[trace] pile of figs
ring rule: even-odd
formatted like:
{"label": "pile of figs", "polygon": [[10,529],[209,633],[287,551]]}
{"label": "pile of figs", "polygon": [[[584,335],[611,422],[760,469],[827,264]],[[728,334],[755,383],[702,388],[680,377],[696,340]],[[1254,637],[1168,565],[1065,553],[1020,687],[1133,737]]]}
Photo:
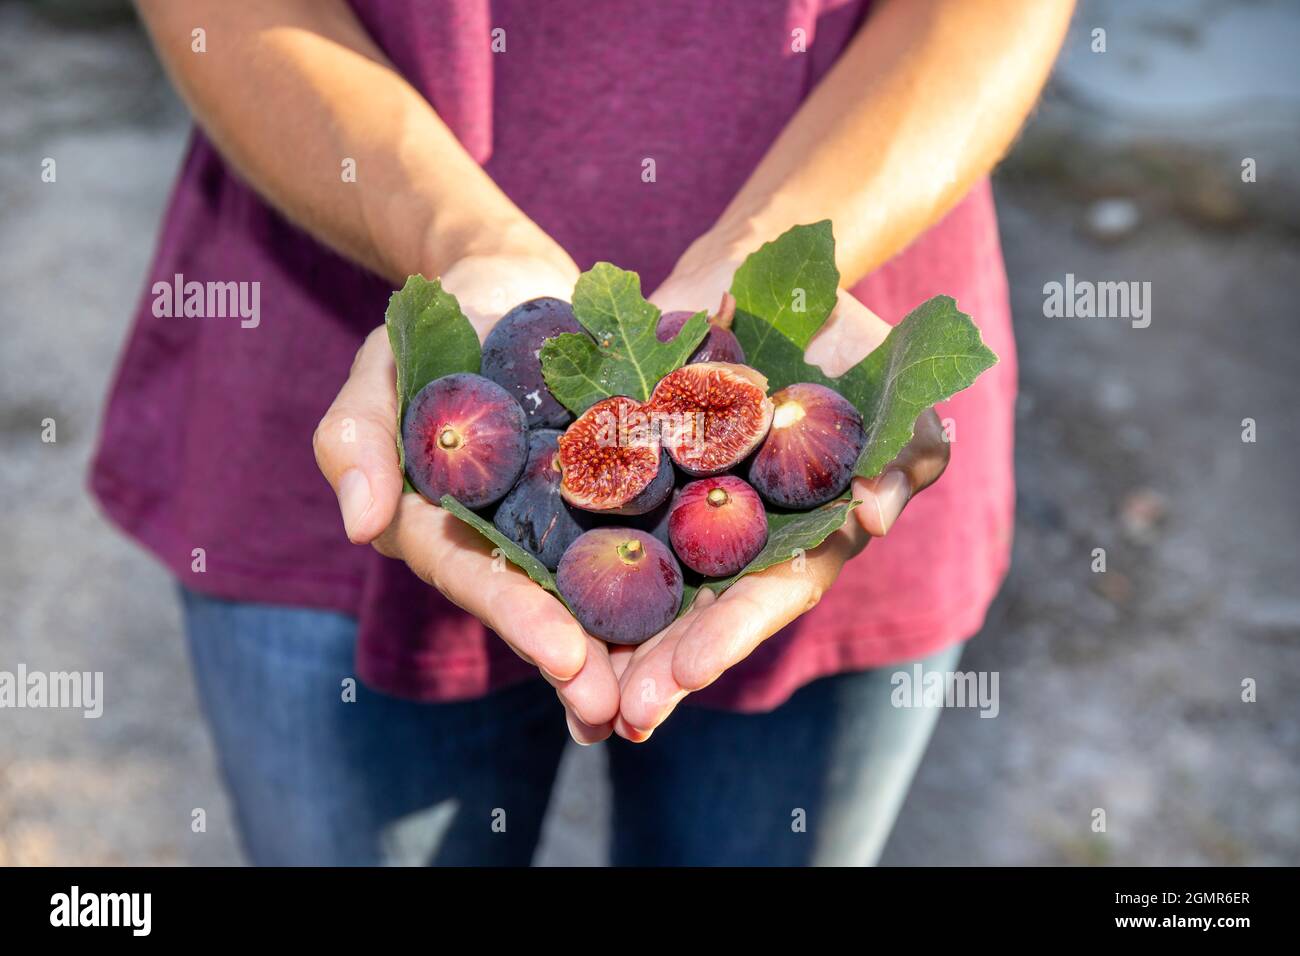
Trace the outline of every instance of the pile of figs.
{"label": "pile of figs", "polygon": [[[539,356],[543,341],[561,333],[585,334],[567,302],[547,297],[520,304],[501,319],[484,341],[480,374],[456,373],[430,382],[410,402],[401,425],[407,472],[412,485],[433,503],[449,493],[467,507],[489,515],[497,530],[556,573],[556,586],[585,630],[611,643],[638,644],[668,625],[680,611],[685,577],[716,579],[735,575],[759,554],[768,540],[767,509],[809,510],[843,495],[867,437],[858,411],[835,391],[815,383],[793,384],[769,396],[767,378],[749,366],[730,325],[734,304],[728,296],[689,362],[660,379],[646,402],[618,395],[597,402],[576,418],[546,389]],[[692,313],[676,312],[662,315],[656,332],[663,342],[672,339]]]}

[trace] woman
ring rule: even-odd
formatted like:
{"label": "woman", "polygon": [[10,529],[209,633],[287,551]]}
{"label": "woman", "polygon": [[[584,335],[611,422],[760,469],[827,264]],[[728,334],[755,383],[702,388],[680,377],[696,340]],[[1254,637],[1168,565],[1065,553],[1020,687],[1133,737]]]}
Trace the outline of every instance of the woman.
{"label": "woman", "polygon": [[[1003,268],[986,174],[1011,141],[1039,92],[1067,25],[1071,3],[1030,0],[728,0],[719,3],[442,0],[271,0],[258,4],[138,2],[163,61],[199,122],[165,221],[150,280],[259,282],[259,322],[158,318],[144,301],[114,388],[93,481],[104,508],[178,574],[198,684],[251,858],[258,863],[526,863],[531,857],[565,737],[546,684],[556,689],[572,737],[584,744],[611,737],[615,863],[872,863],[879,853],[932,729],[937,711],[890,707],[890,674],[901,665],[949,670],[980,623],[1006,569],[1012,518],[1011,436],[1015,370]],[[489,548],[472,531],[403,488],[395,450],[394,364],[380,323],[387,295],[411,272],[443,277],[482,336],[509,307],[535,296],[569,297],[579,269],[603,258],[637,271],[662,310],[711,307],[745,255],[795,223],[833,219],[843,288],[836,311],[808,355],[834,375],[867,354],[911,307],[942,291],[973,315],[1002,363],[940,410],[960,438],[947,477],[898,514],[945,470],[950,446],[934,412],[921,416],[914,441],[877,480],[854,482],[855,516],[799,567],[787,564],[747,578],[638,649],[610,648],[582,633],[557,601],[516,572],[492,575]]]}

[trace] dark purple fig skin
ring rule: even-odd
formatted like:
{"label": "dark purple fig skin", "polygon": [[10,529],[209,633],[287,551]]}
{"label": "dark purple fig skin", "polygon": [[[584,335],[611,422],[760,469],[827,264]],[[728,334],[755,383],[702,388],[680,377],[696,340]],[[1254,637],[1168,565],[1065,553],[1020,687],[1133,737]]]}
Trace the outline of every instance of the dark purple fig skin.
{"label": "dark purple fig skin", "polygon": [[599,522],[597,526],[620,526],[642,531],[650,534],[666,545],[670,546],[668,521],[673,501],[678,493],[675,489],[673,495],[666,501],[654,510],[641,515],[612,517]]}
{"label": "dark purple fig skin", "polygon": [[[408,479],[425,498],[436,504],[445,493],[455,497],[468,508],[477,509],[491,505],[506,495],[523,471],[528,449],[526,420],[522,409],[505,389],[483,377],[469,373],[455,373],[428,383],[409,403],[401,429]],[[442,441],[455,442],[450,448]]]}
{"label": "dark purple fig skin", "polygon": [[[746,364],[744,352],[734,333],[729,329],[710,323],[709,331],[700,345],[687,360],[687,364],[702,362],[724,362],[736,364]],[[675,311],[661,315],[655,332],[659,340],[665,342],[670,340],[680,332],[687,320],[696,313],[686,311]]]}
{"label": "dark purple fig skin", "polygon": [[589,634],[611,643],[633,645],[641,643],[672,623],[680,607],[683,595],[683,579],[680,566],[668,547],[648,533],[628,528],[597,528],[585,533],[573,543],[561,558],[556,575],[557,586],[579,622]]}
{"label": "dark purple fig skin", "polygon": [[565,332],[585,334],[575,317],[571,305],[559,299],[544,297],[523,303],[510,310],[490,331],[483,344],[481,374],[508,390],[524,409],[530,428],[561,428],[573,419],[571,413],[554,398],[545,385],[541,369],[539,353],[545,340]]}
{"label": "dark purple fig skin", "polygon": [[[758,493],[740,478],[728,474],[692,481],[683,487],[673,501],[669,521],[670,542],[675,554],[685,566],[707,577],[727,577],[738,572],[757,556],[767,542],[768,528],[766,512]],[[714,505],[714,495],[720,500]]]}
{"label": "dark purple fig skin", "polygon": [[802,383],[789,386],[771,396],[775,408],[772,425],[765,440],[751,460],[748,470],[748,480],[765,500],[778,507],[805,510],[836,499],[848,489],[859,454],[865,445],[866,437],[861,416],[849,402],[835,391],[819,384]]}
{"label": "dark purple fig skin", "polygon": [[528,438],[528,456],[522,475],[497,509],[493,521],[499,531],[535,557],[553,572],[567,547],[592,525],[591,516],[567,504],[559,493],[561,472],[552,465],[560,431],[547,429],[537,429],[530,432]]}

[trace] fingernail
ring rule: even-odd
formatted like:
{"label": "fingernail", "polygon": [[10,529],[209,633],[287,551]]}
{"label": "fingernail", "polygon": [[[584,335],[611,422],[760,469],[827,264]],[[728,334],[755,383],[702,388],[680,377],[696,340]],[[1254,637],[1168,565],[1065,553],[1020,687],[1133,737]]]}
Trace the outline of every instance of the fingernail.
{"label": "fingernail", "polygon": [[644,743],[650,738],[654,731],[637,728],[625,722],[624,729],[628,732],[622,736],[632,743]]}
{"label": "fingernail", "polygon": [[578,728],[576,718],[566,709],[565,713],[566,723],[572,738],[579,745],[585,747],[590,746],[592,742],[583,739]]}
{"label": "fingernail", "polygon": [[656,715],[655,724],[649,728],[639,727],[628,722],[628,726],[639,734],[643,734],[647,739],[654,731],[671,713],[682,699],[690,692],[686,690],[679,690],[670,696],[664,705]]}
{"label": "fingernail", "polygon": [[340,509],[348,538],[355,540],[357,528],[373,503],[373,499],[368,480],[360,469],[354,468],[346,471],[340,479],[337,494]]}
{"label": "fingernail", "polygon": [[585,643],[575,648],[578,652],[573,661],[566,662],[561,655],[557,654],[561,644],[568,644],[572,639],[572,628],[551,623],[534,632],[539,642],[539,646],[548,650],[548,656],[553,658],[551,662],[560,665],[568,665],[553,669],[536,660],[532,661],[551,683],[566,684],[575,678],[586,664]]}
{"label": "fingernail", "polygon": [[566,684],[573,679],[572,676],[568,678],[562,678],[554,674],[544,666],[539,664],[536,665],[546,678],[551,682],[561,684]]}
{"label": "fingernail", "polygon": [[910,498],[910,486],[906,476],[903,472],[895,470],[886,473],[878,481],[873,491],[873,500],[877,509],[882,535],[888,532],[901,513]]}

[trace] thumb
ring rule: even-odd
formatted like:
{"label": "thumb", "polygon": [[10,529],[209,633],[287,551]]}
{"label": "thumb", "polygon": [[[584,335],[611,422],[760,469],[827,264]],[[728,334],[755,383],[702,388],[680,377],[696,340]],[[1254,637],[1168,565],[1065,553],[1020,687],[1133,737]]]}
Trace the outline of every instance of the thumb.
{"label": "thumb", "polygon": [[853,497],[863,502],[854,512],[860,524],[872,536],[884,536],[894,524],[904,508],[913,497],[935,482],[944,473],[950,458],[951,448],[944,435],[942,424],[934,408],[922,412],[916,420],[913,437],[894,460],[877,476],[871,479],[855,478],[852,484]]}
{"label": "thumb", "polygon": [[355,359],[348,378],[314,433],[313,445],[318,466],[335,491],[348,538],[356,544],[368,544],[391,523],[404,485],[398,459],[397,408],[395,366],[385,327],[381,326],[368,335]]}

